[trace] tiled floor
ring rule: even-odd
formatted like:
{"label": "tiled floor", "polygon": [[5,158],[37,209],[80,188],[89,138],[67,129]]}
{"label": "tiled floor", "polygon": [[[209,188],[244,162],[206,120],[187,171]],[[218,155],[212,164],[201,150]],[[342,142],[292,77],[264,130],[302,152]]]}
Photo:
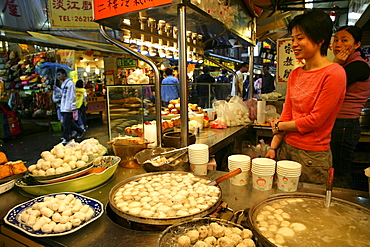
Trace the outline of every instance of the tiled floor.
{"label": "tiled floor", "polygon": [[[6,150],[7,156],[9,161],[21,160],[25,161],[26,166],[28,166],[35,163],[40,157],[41,152],[46,150],[50,151],[54,146],[61,142],[62,132],[54,132],[48,127],[42,126],[42,127],[34,125],[36,126],[28,126],[22,134],[14,136],[9,139],[4,139],[4,146]],[[83,139],[94,138],[98,139],[101,144],[107,147],[108,135],[108,126],[99,120],[93,119],[87,122],[89,127]]]}

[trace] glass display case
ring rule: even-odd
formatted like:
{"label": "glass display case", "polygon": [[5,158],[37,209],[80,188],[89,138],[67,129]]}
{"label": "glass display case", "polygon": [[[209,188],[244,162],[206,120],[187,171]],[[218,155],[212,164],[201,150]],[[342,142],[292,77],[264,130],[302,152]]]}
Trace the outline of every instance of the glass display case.
{"label": "glass display case", "polygon": [[[144,137],[144,125],[152,125],[155,123],[156,115],[155,99],[156,95],[154,84],[131,84],[129,85],[123,85],[107,86],[107,111],[108,119],[109,139],[111,140],[116,137],[126,135]],[[203,112],[207,108],[212,108],[212,103],[218,100],[223,100],[230,97],[231,83],[188,83],[188,105],[189,111],[194,111],[198,113]],[[175,127],[180,125],[179,107],[178,100],[174,102],[162,102],[162,131],[171,131]],[[199,86],[206,87],[206,95],[199,95]],[[168,111],[168,109],[175,109],[178,111]],[[170,85],[160,85],[163,87]]]}

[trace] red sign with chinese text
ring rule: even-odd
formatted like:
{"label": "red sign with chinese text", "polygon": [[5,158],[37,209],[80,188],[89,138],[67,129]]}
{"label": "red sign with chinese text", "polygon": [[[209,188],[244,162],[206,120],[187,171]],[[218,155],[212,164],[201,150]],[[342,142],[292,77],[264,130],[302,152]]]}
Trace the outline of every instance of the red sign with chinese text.
{"label": "red sign with chinese text", "polygon": [[137,11],[147,9],[164,5],[172,3],[172,0],[93,0],[94,16],[94,20],[99,20],[128,13]]}

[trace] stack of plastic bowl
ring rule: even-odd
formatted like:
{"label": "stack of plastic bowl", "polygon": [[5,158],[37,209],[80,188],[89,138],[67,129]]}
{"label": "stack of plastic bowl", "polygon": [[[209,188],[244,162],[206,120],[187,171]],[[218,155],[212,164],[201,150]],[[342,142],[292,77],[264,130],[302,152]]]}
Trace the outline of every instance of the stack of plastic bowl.
{"label": "stack of plastic bowl", "polygon": [[190,167],[194,174],[201,175],[207,175],[207,168],[209,160],[209,149],[208,145],[204,144],[193,144],[188,146],[188,151]]}
{"label": "stack of plastic bowl", "polygon": [[276,170],[277,176],[277,185],[278,189],[283,191],[286,192],[294,192],[297,190],[299,178],[301,174],[301,171],[302,167],[300,163],[292,161],[287,160],[277,161],[277,166]]}
{"label": "stack of plastic bowl", "polygon": [[264,191],[269,190],[272,188],[275,171],[276,164],[275,160],[267,158],[256,158],[252,160],[252,180],[253,186],[255,189]]}
{"label": "stack of plastic bowl", "polygon": [[239,174],[235,176],[230,178],[230,180],[231,184],[239,186],[243,186],[248,184],[249,178],[250,164],[250,160],[251,160],[249,156],[240,154],[235,154],[237,155],[232,155],[228,157],[228,165],[229,171],[232,171],[241,168],[242,172]]}

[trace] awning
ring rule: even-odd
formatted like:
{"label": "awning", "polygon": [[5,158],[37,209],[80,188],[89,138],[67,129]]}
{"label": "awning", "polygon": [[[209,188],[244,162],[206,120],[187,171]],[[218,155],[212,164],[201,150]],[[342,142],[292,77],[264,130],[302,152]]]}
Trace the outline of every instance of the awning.
{"label": "awning", "polygon": [[72,47],[77,50],[94,50],[98,51],[115,53],[128,54],[114,45],[101,43],[90,41],[76,39],[65,37],[59,36],[55,36],[48,34],[33,32],[27,32],[32,35],[34,37],[38,39],[44,40],[51,43],[69,46]]}
{"label": "awning", "polygon": [[127,54],[127,53],[115,46],[107,43],[102,43],[71,38],[59,36],[55,36],[48,34],[33,32],[24,32],[16,31],[12,30],[0,29],[0,40],[10,42],[27,44],[45,46],[55,48],[69,49],[78,50],[92,50],[106,52],[110,53]]}
{"label": "awning", "polygon": [[56,44],[52,44],[44,40],[39,39],[32,36],[26,32],[14,31],[15,30],[0,29],[0,40],[2,41],[6,41],[16,43],[44,46],[55,48],[70,49],[71,47],[66,45]]}

